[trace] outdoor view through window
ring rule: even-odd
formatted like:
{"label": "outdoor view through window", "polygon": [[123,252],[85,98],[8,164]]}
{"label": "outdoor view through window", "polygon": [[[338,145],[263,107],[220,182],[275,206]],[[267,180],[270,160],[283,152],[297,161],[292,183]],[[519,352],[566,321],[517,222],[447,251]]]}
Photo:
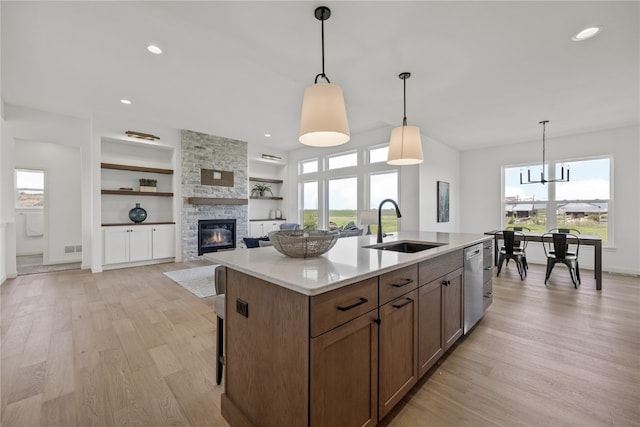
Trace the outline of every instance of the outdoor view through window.
{"label": "outdoor view through window", "polygon": [[[611,189],[610,178],[611,160],[606,158],[575,161],[564,164],[565,168],[569,167],[571,181],[541,184],[520,184],[520,175],[522,171],[523,181],[527,181],[527,171],[531,170],[531,180],[540,180],[541,164],[504,168],[504,227],[525,227],[534,232],[545,232],[553,228],[568,228],[579,230],[580,234],[599,235],[605,244],[609,239],[609,206]],[[556,170],[556,176],[559,176],[560,163],[549,163],[549,169]],[[545,177],[549,177],[548,170],[545,170]]]}

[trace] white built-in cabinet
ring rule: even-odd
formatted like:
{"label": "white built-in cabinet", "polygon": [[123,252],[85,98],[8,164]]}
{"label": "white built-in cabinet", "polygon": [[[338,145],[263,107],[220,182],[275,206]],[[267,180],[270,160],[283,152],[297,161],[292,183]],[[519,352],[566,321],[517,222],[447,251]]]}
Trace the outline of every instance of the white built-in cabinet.
{"label": "white built-in cabinet", "polygon": [[103,227],[104,257],[104,264],[107,265],[155,260],[167,258],[171,258],[175,256],[175,226],[172,224],[161,224],[157,225],[108,226]]}
{"label": "white built-in cabinet", "polygon": [[280,229],[280,225],[286,221],[282,220],[256,221],[251,220],[250,223],[250,237],[261,237],[266,235],[272,231],[276,231]]}
{"label": "white built-in cabinet", "polygon": [[[174,147],[159,144],[137,143],[133,141],[102,137],[101,142],[101,178],[100,182],[101,198],[101,216],[103,244],[103,265],[114,268],[170,261],[176,256],[176,228],[174,217],[177,202],[173,196],[177,178],[173,175],[176,162]],[[144,223],[133,223],[129,218],[129,212],[137,203],[148,213]],[[156,188],[141,187],[140,180],[144,178],[156,180]]]}

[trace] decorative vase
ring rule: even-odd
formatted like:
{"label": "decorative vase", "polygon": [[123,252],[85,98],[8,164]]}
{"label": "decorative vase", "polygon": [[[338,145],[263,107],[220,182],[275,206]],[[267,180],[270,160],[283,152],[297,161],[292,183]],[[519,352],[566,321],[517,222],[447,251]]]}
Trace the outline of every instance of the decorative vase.
{"label": "decorative vase", "polygon": [[146,210],[140,207],[140,203],[136,203],[135,208],[132,208],[129,212],[129,218],[135,223],[140,223],[144,221],[147,217],[147,213]]}

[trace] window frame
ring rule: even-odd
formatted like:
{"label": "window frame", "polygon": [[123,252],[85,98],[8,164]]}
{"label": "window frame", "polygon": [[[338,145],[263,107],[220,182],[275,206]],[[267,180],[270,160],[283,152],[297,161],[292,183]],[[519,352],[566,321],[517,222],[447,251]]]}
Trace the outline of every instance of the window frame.
{"label": "window frame", "polygon": [[[16,167],[14,170],[14,209],[35,210],[43,210],[45,201],[46,177],[45,170],[41,169],[20,168]],[[42,188],[18,187],[18,172],[28,172],[32,173],[36,172],[41,174],[43,183]],[[19,206],[19,195],[20,191],[41,191],[42,195],[42,206]]]}
{"label": "window frame", "polygon": [[[543,201],[536,201],[536,204],[545,204],[546,208],[546,229],[558,228],[557,213],[559,206],[571,203],[607,203],[607,241],[603,243],[603,247],[609,248],[614,246],[614,221],[612,221],[614,208],[614,159],[613,155],[598,155],[600,156],[585,157],[557,160],[549,160],[545,166],[545,173],[548,174],[550,180],[555,179],[556,168],[561,165],[570,165],[572,163],[605,159],[609,161],[609,172],[608,176],[609,184],[609,199],[568,199],[558,200],[556,194],[556,182],[549,182],[545,184],[547,187],[547,200]],[[524,168],[532,164],[528,161],[527,163],[511,165],[503,165],[501,172],[501,226],[503,230],[507,226],[505,218],[506,207],[507,205],[505,191],[506,181],[505,179],[506,169]],[[555,213],[550,215],[549,212]]]}

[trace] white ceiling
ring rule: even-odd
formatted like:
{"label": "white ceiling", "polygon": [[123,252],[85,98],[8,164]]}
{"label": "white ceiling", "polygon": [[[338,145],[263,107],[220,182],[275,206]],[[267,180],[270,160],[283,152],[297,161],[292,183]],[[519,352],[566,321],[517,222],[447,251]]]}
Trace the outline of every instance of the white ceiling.
{"label": "white ceiling", "polygon": [[[326,74],[344,90],[352,135],[402,124],[402,83],[397,74],[408,70],[413,75],[407,82],[407,115],[409,124],[419,126],[423,134],[460,150],[541,139],[540,120],[548,119],[547,137],[639,124],[640,94],[639,2],[588,1],[544,2],[394,2],[218,1],[98,2],[2,1],[2,92],[3,102],[81,117],[104,114],[143,119],[175,127],[269,145],[284,150],[299,148],[297,133],[303,90],[321,70],[320,23],[313,15],[316,6],[329,5],[333,14],[325,24]],[[600,35],[588,41],[571,42],[571,35],[592,24],[604,27]],[[158,56],[145,51],[149,42],[161,46],[165,53]],[[118,100],[128,98],[134,103],[125,107]],[[154,129],[134,129],[152,133]]]}

